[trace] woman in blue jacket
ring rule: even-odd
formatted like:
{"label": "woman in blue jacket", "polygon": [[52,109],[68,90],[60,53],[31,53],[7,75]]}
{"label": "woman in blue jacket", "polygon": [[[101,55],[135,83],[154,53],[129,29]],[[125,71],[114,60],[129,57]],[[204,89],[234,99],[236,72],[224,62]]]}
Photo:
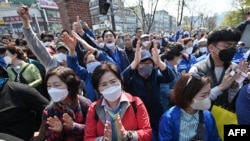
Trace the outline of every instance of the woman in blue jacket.
{"label": "woman in blue jacket", "polygon": [[211,106],[211,102],[209,97],[210,91],[210,79],[202,74],[198,73],[192,73],[194,74],[186,73],[188,74],[183,74],[177,82],[171,97],[172,102],[176,105],[164,113],[160,121],[159,128],[159,132],[158,136],[160,141],[190,141],[194,140],[213,141],[219,141],[221,140],[218,134],[215,121],[212,115],[208,110]]}
{"label": "woman in blue jacket", "polygon": [[[112,59],[103,52],[101,51],[99,51],[86,43],[77,33],[73,32],[72,31],[73,38],[68,35],[70,34],[66,34],[66,33],[62,35],[62,39],[69,49],[69,54],[67,57],[67,66],[73,70],[78,75],[80,79],[85,81],[86,93],[86,97],[90,99],[92,102],[97,100],[99,97],[98,93],[96,93],[92,85],[91,77],[92,73],[97,66],[101,64],[100,60],[101,61],[105,61],[110,62],[115,64]],[[81,66],[78,61],[76,52],[75,51],[77,40],[86,48],[87,52],[84,56],[83,61],[83,62],[86,67],[86,68]]]}

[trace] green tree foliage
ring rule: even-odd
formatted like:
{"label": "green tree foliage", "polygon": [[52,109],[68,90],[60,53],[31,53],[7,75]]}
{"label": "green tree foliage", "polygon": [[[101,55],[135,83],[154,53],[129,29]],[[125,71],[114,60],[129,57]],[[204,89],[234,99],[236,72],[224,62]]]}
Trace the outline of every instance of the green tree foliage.
{"label": "green tree foliage", "polygon": [[237,25],[245,20],[245,16],[246,14],[250,9],[250,0],[235,0],[233,4],[236,5],[237,5],[237,10],[229,12],[225,17],[222,23],[223,26],[237,26]]}

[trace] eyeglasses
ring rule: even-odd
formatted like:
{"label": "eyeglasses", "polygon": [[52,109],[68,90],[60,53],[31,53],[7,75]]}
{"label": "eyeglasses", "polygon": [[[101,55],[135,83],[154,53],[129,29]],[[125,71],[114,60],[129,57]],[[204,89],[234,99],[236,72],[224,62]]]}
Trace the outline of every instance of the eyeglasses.
{"label": "eyeglasses", "polygon": [[197,73],[192,73],[190,78],[188,80],[186,84],[186,86],[188,86],[190,82],[193,78],[197,80],[201,80],[203,76],[204,77],[206,75],[200,72]]}
{"label": "eyeglasses", "polygon": [[[223,46],[223,45],[214,45],[217,49],[219,49],[219,50],[223,50],[223,49],[235,48],[236,46]],[[223,49],[220,49],[219,47],[223,47]],[[218,46],[220,46],[218,47]]]}

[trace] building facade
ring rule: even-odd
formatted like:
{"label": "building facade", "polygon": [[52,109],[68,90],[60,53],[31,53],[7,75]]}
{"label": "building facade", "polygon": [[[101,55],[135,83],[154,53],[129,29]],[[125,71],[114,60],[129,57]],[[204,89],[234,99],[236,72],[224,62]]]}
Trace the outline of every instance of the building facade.
{"label": "building facade", "polygon": [[[131,33],[133,33],[135,30],[137,26],[137,22],[136,17],[132,11],[131,9],[127,8],[124,7],[124,4],[122,0],[112,0],[113,7],[114,11],[114,16],[116,32]],[[108,29],[112,29],[111,12],[110,7],[107,15],[104,15],[100,14],[99,7],[99,0],[91,0],[89,4],[90,8],[91,15],[92,19],[93,29],[96,34],[101,34],[103,30]]]}
{"label": "building facade", "polygon": [[[39,34],[44,31],[54,33],[52,32],[57,32],[62,30],[61,20],[60,15],[58,11],[58,8],[55,2],[47,0],[37,0],[39,1],[31,0],[21,0],[23,3],[29,6],[30,16],[31,25],[34,31]],[[10,34],[14,33],[18,34],[22,34],[22,22],[20,18],[17,14],[16,11],[19,5],[20,5],[20,1],[15,0],[11,0],[11,1],[0,2],[0,34]]]}

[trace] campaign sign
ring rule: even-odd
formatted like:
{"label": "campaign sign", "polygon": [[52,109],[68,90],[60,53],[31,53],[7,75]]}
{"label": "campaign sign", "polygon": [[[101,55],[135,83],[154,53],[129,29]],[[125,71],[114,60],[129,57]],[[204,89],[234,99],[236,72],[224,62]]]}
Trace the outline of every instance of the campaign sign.
{"label": "campaign sign", "polygon": [[243,141],[249,141],[250,139],[250,125],[224,125],[224,141],[234,140]]}

